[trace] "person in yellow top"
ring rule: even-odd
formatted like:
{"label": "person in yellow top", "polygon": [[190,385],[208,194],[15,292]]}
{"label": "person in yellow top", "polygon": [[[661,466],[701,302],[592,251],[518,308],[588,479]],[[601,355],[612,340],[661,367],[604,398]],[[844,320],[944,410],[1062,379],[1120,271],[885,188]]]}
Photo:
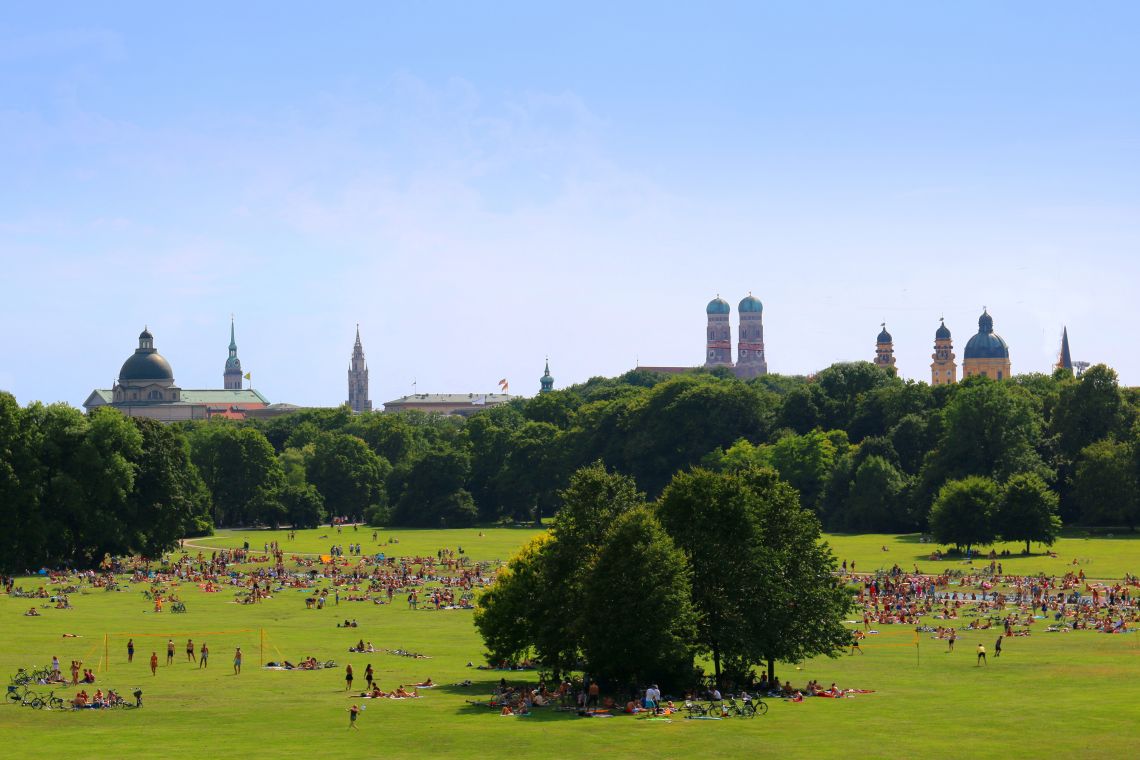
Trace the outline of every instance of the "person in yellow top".
{"label": "person in yellow top", "polygon": [[977,646],[977,660],[976,665],[983,665],[987,664],[986,659],[986,652],[985,648],[983,644],[979,643]]}

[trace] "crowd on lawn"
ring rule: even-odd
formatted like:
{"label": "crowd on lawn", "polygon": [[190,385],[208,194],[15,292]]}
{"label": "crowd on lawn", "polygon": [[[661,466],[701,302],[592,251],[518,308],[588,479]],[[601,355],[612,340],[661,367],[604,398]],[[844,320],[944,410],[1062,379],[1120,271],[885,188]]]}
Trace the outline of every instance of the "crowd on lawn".
{"label": "crowd on lawn", "polygon": [[[909,625],[923,632],[934,632],[939,639],[950,639],[959,630],[983,630],[999,627],[1006,637],[1029,635],[1035,624],[1046,620],[1047,631],[1094,630],[1110,633],[1122,633],[1132,630],[1140,620],[1140,609],[1136,602],[1139,583],[1134,576],[1108,583],[1094,582],[1087,578],[1083,569],[1061,575],[1025,575],[1005,574],[1000,562],[992,559],[988,567],[968,571],[945,569],[935,574],[923,574],[916,565],[911,573],[895,564],[890,570],[874,574],[848,574],[846,579],[857,587],[856,601],[862,613],[863,629],[869,631],[873,625]],[[936,627],[921,624],[923,617],[946,622]],[[955,627],[953,621],[969,618],[965,625]]]}

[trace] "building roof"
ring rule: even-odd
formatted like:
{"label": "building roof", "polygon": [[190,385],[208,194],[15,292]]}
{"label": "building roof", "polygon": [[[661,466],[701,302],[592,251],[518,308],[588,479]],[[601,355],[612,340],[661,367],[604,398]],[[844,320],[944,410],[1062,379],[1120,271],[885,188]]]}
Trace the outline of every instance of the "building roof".
{"label": "building roof", "polygon": [[738,311],[741,313],[761,313],[763,310],[762,302],[750,293],[738,304]]}
{"label": "building roof", "polygon": [[1009,359],[1009,347],[1001,336],[993,332],[993,319],[985,309],[979,320],[979,331],[967,342],[964,353],[964,359]]}
{"label": "building roof", "polygon": [[939,326],[936,331],[936,340],[947,340],[951,339],[951,331],[945,326],[944,321],[941,321]]}
{"label": "building roof", "polygon": [[476,405],[485,404],[489,405],[505,403],[517,397],[509,394],[485,393],[468,393],[466,394],[415,394],[384,402],[384,406],[401,404],[410,405],[429,405],[433,404],[444,405],[469,404]]}
{"label": "building roof", "polygon": [[717,314],[721,314],[726,315],[730,313],[730,305],[718,296],[709,303],[706,308],[706,313],[710,315]]}
{"label": "building roof", "polygon": [[[182,389],[179,402],[156,402],[160,404],[168,404],[175,403],[214,406],[242,406],[246,405],[269,406],[269,402],[260,392],[251,389],[233,390],[212,389],[192,390]],[[96,397],[106,404],[114,404],[113,390],[108,389],[95,389],[88,399],[88,403]],[[132,406],[138,406],[147,402],[128,402]]]}
{"label": "building roof", "polygon": [[188,390],[182,389],[180,399],[181,403],[200,404],[224,406],[248,404],[268,405],[269,401],[258,391],[251,389],[234,389],[230,390],[216,389]]}
{"label": "building roof", "polygon": [[886,329],[884,323],[880,332],[877,337],[877,343],[881,344],[892,343],[893,339],[890,333]]}
{"label": "building roof", "polygon": [[165,358],[155,350],[140,348],[125,361],[119,372],[119,383],[124,384],[141,381],[166,380],[173,380],[172,368]]}

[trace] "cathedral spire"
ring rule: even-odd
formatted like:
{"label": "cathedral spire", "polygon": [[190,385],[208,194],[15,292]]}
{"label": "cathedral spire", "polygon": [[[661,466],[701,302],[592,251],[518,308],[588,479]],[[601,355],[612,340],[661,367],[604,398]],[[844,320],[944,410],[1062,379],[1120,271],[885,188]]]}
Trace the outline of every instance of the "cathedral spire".
{"label": "cathedral spire", "polygon": [[372,403],[369,398],[368,377],[369,373],[364,354],[359,329],[359,325],[357,322],[355,340],[348,377],[348,405],[355,412],[372,411]]}
{"label": "cathedral spire", "polygon": [[543,377],[540,378],[540,393],[546,393],[552,391],[553,389],[554,380],[550,373],[549,360],[547,356]]}
{"label": "cathedral spire", "polygon": [[1056,368],[1064,370],[1072,374],[1073,370],[1073,366],[1071,357],[1066,325],[1063,329],[1062,339],[1059,356]]}

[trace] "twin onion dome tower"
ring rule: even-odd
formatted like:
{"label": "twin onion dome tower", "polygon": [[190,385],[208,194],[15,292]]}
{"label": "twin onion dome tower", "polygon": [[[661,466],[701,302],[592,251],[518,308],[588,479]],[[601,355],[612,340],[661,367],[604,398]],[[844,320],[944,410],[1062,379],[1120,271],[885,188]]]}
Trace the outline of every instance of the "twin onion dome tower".
{"label": "twin onion dome tower", "polygon": [[738,377],[745,379],[767,374],[763,334],[763,304],[750,293],[738,304],[739,322],[739,339],[737,347],[737,360],[734,365],[732,357],[730,315],[731,309],[729,303],[717,296],[706,307],[707,321],[706,368],[723,367],[732,368]]}
{"label": "twin onion dome tower", "polygon": [[[1011,363],[1008,343],[993,330],[993,319],[985,308],[978,321],[979,329],[966,344],[962,365],[963,377],[980,376],[1001,380],[1011,377]],[[957,382],[957,371],[956,356],[953,351],[951,331],[945,325],[944,320],[940,320],[940,324],[936,331],[931,368],[931,385],[936,386],[950,384]],[[874,362],[877,366],[895,368],[893,340],[884,323],[876,341],[876,350]],[[1067,334],[1066,330],[1064,351],[1067,351]]]}

